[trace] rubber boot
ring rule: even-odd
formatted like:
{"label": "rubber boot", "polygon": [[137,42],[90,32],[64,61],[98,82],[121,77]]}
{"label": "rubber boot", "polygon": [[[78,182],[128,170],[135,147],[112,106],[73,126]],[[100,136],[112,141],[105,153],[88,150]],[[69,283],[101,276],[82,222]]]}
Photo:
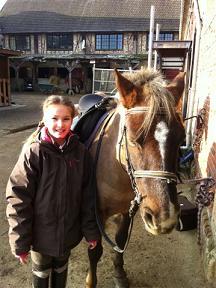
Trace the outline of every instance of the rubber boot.
{"label": "rubber boot", "polygon": [[49,277],[43,278],[37,276],[33,274],[33,282],[32,284],[33,288],[48,288],[49,286]]}
{"label": "rubber boot", "polygon": [[67,277],[67,272],[68,272],[66,268],[63,272],[59,273],[55,271],[52,271],[51,278],[51,288],[64,288],[66,287]]}

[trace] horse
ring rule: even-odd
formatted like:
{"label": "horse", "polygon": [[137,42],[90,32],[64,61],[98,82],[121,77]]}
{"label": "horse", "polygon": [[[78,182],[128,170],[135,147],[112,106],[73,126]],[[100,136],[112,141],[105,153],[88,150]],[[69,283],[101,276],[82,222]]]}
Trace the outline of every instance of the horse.
{"label": "horse", "polygon": [[[119,103],[116,108],[109,113],[93,140],[90,150],[91,154],[96,158],[97,200],[97,212],[103,227],[112,215],[121,215],[115,236],[116,246],[114,260],[114,276],[116,287],[123,288],[129,287],[129,282],[124,267],[123,253],[126,244],[132,217],[139,209],[144,226],[147,231],[154,235],[169,233],[177,226],[179,214],[179,207],[176,188],[178,155],[179,148],[185,137],[183,122],[178,109],[179,102],[184,89],[184,72],[180,72],[171,83],[166,84],[160,72],[147,69],[143,69],[134,73],[122,74],[115,69],[116,86],[119,96]],[[86,281],[86,288],[95,288],[97,284],[97,264],[102,254],[103,248],[100,242],[95,249],[88,251],[90,264]]]}

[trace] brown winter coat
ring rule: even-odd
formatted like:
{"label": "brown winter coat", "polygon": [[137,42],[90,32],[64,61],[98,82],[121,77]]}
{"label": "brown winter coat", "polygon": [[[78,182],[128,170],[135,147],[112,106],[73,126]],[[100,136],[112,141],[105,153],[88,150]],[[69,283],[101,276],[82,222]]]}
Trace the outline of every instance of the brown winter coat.
{"label": "brown winter coat", "polygon": [[84,147],[77,139],[76,136],[72,136],[68,144],[62,152],[51,143],[40,141],[25,146],[10,176],[7,187],[6,194],[8,203],[7,210],[7,215],[10,227],[9,232],[9,240],[12,252],[18,255],[29,251],[31,247],[35,251],[52,256],[60,256],[70,249],[76,246],[81,240],[83,236],[88,240],[99,240],[100,236],[95,219],[94,208],[94,195],[92,187],[93,182],[91,158],[88,151]]}

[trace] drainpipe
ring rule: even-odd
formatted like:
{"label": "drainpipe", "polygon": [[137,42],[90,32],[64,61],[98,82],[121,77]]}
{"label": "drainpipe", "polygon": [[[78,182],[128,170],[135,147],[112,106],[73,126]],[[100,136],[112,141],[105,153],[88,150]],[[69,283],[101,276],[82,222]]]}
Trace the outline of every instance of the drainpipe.
{"label": "drainpipe", "polygon": [[93,61],[93,77],[92,90],[93,95],[95,92],[95,70],[96,64],[95,66],[95,61]]}
{"label": "drainpipe", "polygon": [[155,8],[152,4],[151,8],[150,17],[150,28],[149,35],[148,52],[148,68],[151,68],[152,66],[152,48],[153,44],[154,30],[154,18],[155,12]]}
{"label": "drainpipe", "polygon": [[[157,57],[158,59],[157,55],[158,57],[157,52],[155,49],[154,54],[154,71],[158,70],[157,69]],[[159,39],[160,29],[160,24],[157,23],[156,26],[156,41],[160,40]]]}
{"label": "drainpipe", "polygon": [[[198,67],[199,56],[200,42],[201,33],[202,25],[202,20],[200,16],[199,6],[198,4],[198,0],[194,0],[194,10],[196,25],[196,40],[194,50],[195,48],[194,55],[194,59],[192,59],[194,63],[193,69],[192,86],[189,92],[189,96],[190,102],[188,108],[188,114],[187,112],[188,117],[192,116],[192,115],[194,111],[197,107],[196,106],[194,110],[196,92],[197,75]],[[192,132],[191,134],[194,119],[191,119],[187,121],[186,134],[186,145],[187,147],[191,146],[192,142]]]}
{"label": "drainpipe", "polygon": [[185,0],[181,0],[181,8],[180,17],[179,32],[179,40],[182,40],[183,35],[181,34],[183,33],[182,28],[183,23],[184,11],[184,4]]}

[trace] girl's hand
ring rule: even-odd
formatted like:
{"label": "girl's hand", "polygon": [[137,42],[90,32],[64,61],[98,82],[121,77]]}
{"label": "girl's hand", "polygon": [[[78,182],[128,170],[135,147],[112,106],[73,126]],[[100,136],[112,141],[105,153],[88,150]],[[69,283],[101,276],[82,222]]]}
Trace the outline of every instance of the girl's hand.
{"label": "girl's hand", "polygon": [[20,263],[22,264],[26,264],[28,260],[28,253],[24,253],[20,255],[15,255],[16,258],[19,259]]}
{"label": "girl's hand", "polygon": [[88,241],[89,245],[89,249],[91,250],[95,248],[96,247],[98,242],[96,241],[98,240],[91,240],[93,241]]}

